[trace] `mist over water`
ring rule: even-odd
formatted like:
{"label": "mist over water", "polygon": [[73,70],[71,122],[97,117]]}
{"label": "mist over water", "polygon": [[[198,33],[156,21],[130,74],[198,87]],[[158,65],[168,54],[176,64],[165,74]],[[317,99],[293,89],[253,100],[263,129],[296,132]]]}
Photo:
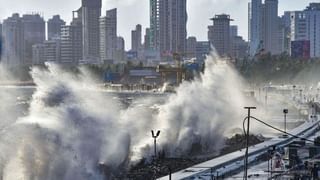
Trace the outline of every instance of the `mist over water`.
{"label": "mist over water", "polygon": [[[178,88],[176,93],[169,95],[167,99],[161,102],[152,97],[136,99],[128,108],[123,108],[119,101],[105,92],[96,90],[96,82],[84,68],[76,75],[65,72],[58,65],[46,64],[48,70],[32,68],[31,74],[37,86],[31,100],[28,112],[22,116],[1,126],[0,133],[0,173],[4,179],[45,179],[50,180],[63,179],[67,180],[71,179],[88,180],[104,179],[98,164],[104,164],[104,171],[111,174],[121,169],[125,169],[129,164],[144,157],[148,158],[152,156],[152,142],[150,130],[161,130],[159,145],[161,150],[165,150],[166,154],[172,157],[187,156],[195,152],[208,153],[217,152],[222,148],[225,135],[234,128],[239,127],[244,116],[243,107],[247,102],[242,92],[242,81],[238,74],[228,62],[212,54],[206,61],[206,70],[199,78],[192,82],[185,82]],[[1,92],[0,97],[5,96],[4,102],[15,101],[14,94],[10,96],[11,91]],[[11,116],[10,114],[0,110],[0,117]],[[6,103],[2,102],[0,106],[3,110]]]}

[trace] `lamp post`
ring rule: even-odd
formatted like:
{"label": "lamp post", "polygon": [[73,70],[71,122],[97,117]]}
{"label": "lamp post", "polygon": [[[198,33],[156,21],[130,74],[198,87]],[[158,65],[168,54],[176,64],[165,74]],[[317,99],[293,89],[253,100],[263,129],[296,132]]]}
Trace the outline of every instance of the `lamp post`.
{"label": "lamp post", "polygon": [[287,130],[286,123],[286,118],[288,113],[288,109],[283,109],[284,117],[284,130],[286,134],[286,128]]}
{"label": "lamp post", "polygon": [[256,107],[246,107],[244,108],[248,110],[247,123],[246,139],[246,149],[245,154],[244,169],[244,179],[247,180],[248,176],[248,156],[249,152],[248,154],[249,146],[249,136],[250,130],[249,132],[250,124],[251,110],[254,109],[256,109]]}
{"label": "lamp post", "polygon": [[293,96],[294,97],[292,97],[294,101],[295,99],[295,93],[296,85],[293,85],[293,94],[292,92]]}
{"label": "lamp post", "polygon": [[265,91],[265,105],[267,109],[268,101],[268,88],[270,87],[267,87]]}
{"label": "lamp post", "polygon": [[156,146],[156,142],[158,141],[156,141],[160,134],[160,133],[159,129],[156,133],[156,135],[154,131],[155,130],[151,130],[152,137],[154,140],[154,155],[155,159],[157,155]]}

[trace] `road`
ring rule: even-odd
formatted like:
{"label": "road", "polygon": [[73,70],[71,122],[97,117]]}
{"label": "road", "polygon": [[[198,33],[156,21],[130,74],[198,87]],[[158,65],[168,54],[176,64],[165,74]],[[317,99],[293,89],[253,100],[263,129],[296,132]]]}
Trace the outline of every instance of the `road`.
{"label": "road", "polygon": [[[172,174],[172,180],[178,180],[182,179],[186,180],[191,179],[206,179],[210,180],[212,176],[216,176],[217,173],[220,176],[243,168],[243,160],[245,149],[231,153],[211,160],[191,167]],[[275,137],[275,138],[249,148],[249,163],[253,162],[260,156],[265,153],[274,146],[281,147],[285,146],[296,139],[292,137],[285,138],[279,137]],[[320,121],[307,121],[300,126],[290,131],[290,133],[300,137],[304,137],[305,138],[313,135],[316,131],[319,125]],[[166,177],[159,178],[159,180],[169,180],[169,176],[164,176]]]}

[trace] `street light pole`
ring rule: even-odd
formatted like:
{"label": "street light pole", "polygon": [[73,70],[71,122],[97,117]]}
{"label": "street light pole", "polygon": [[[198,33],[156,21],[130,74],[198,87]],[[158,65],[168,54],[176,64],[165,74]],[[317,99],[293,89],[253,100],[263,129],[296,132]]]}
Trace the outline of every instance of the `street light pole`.
{"label": "street light pole", "polygon": [[156,141],[160,134],[160,133],[159,129],[155,135],[155,133],[152,129],[151,131],[152,137],[154,140],[154,157],[156,158],[157,157],[157,153],[156,146],[157,141]]}
{"label": "street light pole", "polygon": [[293,93],[292,97],[294,101],[295,99],[295,93],[296,85],[293,85],[293,92],[292,95]]}
{"label": "street light pole", "polygon": [[169,173],[169,180],[172,180],[172,171],[171,167],[168,167]]}
{"label": "street light pole", "polygon": [[244,179],[247,180],[248,176],[248,157],[249,141],[249,136],[250,130],[249,132],[250,124],[250,119],[251,113],[251,109],[256,109],[256,107],[246,107],[244,108],[248,110],[247,123],[246,139],[246,147],[245,156],[244,171]]}
{"label": "street light pole", "polygon": [[283,111],[284,115],[284,130],[286,134],[287,130],[286,132],[287,129],[286,124],[286,117],[288,116],[286,116],[288,113],[288,109],[284,109]]}
{"label": "street light pole", "polygon": [[266,88],[265,95],[265,105],[267,109],[268,101],[268,88]]}

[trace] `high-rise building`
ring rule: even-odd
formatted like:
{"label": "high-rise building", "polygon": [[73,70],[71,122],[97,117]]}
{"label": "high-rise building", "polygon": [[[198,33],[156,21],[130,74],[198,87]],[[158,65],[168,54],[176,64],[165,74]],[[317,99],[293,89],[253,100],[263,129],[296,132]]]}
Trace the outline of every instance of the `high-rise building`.
{"label": "high-rise building", "polygon": [[2,34],[2,25],[0,22],[0,62],[1,64],[2,54],[2,45],[3,41]]}
{"label": "high-rise building", "polygon": [[15,66],[16,65],[23,65],[23,29],[21,19],[19,15],[20,14],[14,14],[10,17],[9,17],[3,21],[2,33],[3,37],[3,53],[2,60],[4,64],[9,65]]}
{"label": "high-rise building", "polygon": [[169,26],[171,19],[169,5],[173,0],[160,0],[159,5],[159,18],[160,22],[159,35],[159,49],[162,56],[168,54],[170,55],[171,54],[170,49],[171,31]]}
{"label": "high-rise building", "polygon": [[32,45],[32,64],[35,65],[39,65],[44,64],[45,60],[44,51],[44,44],[40,43],[41,44],[36,44]]}
{"label": "high-rise building", "polygon": [[71,24],[69,25],[65,25],[61,27],[61,35],[60,52],[61,54],[60,63],[75,65],[79,63],[83,58],[83,49],[82,51],[83,46],[82,41],[83,36],[82,30],[83,30],[82,26],[81,7],[78,11],[74,11],[73,14],[73,20]]}
{"label": "high-rise building", "polygon": [[278,46],[280,45],[278,39],[279,41],[279,35],[280,21],[278,15],[278,0],[265,0],[265,27],[264,46],[266,51],[271,52],[271,54],[280,54],[282,49]]}
{"label": "high-rise building", "polygon": [[278,17],[277,37],[276,41],[277,45],[276,43],[274,54],[277,54],[288,53],[288,49],[287,44],[289,40],[288,33],[288,29],[287,31],[286,25],[282,18],[283,17]]}
{"label": "high-rise building", "polygon": [[141,44],[142,38],[142,28],[140,24],[136,25],[135,31],[134,29],[131,33],[131,50],[134,51],[138,52],[142,47],[142,42]]}
{"label": "high-rise building", "polygon": [[45,62],[52,62],[59,63],[61,58],[61,39],[57,38],[55,39],[49,40],[44,42],[44,52]]}
{"label": "high-rise building", "polygon": [[216,49],[217,53],[221,56],[229,56],[230,54],[230,50],[231,46],[230,41],[230,21],[232,21],[232,20],[229,15],[223,14],[219,15],[215,15],[215,17],[211,19],[213,21],[213,25],[208,27],[209,29],[208,33],[208,37],[209,41],[214,48]]}
{"label": "high-rise building", "polygon": [[309,58],[320,57],[320,3],[310,3],[308,7],[304,10],[298,11],[286,11],[283,17],[287,28],[289,27],[287,34],[291,40],[288,42],[291,56],[295,58],[303,58],[307,59]]}
{"label": "high-rise building", "polygon": [[291,45],[291,17],[290,13],[292,12],[285,11],[283,16],[281,18],[281,23],[283,28],[284,36],[283,35],[284,39],[284,52],[288,54],[290,54],[291,50],[290,51]]}
{"label": "high-rise building", "polygon": [[32,65],[32,46],[36,44],[42,43],[45,39],[45,22],[42,17],[38,14],[27,14],[20,17],[19,14],[14,14],[3,22],[4,49],[4,61],[11,65]]}
{"label": "high-rise building", "polygon": [[151,50],[152,49],[151,46],[151,33],[150,28],[146,28],[144,39],[144,49],[147,50]]}
{"label": "high-rise building", "polygon": [[159,7],[160,30],[160,51],[162,55],[170,54],[175,53],[184,53],[186,49],[187,27],[187,7],[186,0],[160,0]]}
{"label": "high-rise building", "polygon": [[308,40],[294,40],[296,41],[291,41],[291,57],[295,58],[299,58],[308,59],[310,58],[310,41]]}
{"label": "high-rise building", "polygon": [[48,20],[47,25],[47,30],[48,40],[51,40],[58,37],[59,38],[61,34],[61,27],[66,24],[65,21],[60,18],[60,15],[56,15],[54,16],[50,19]]}
{"label": "high-rise building", "polygon": [[115,60],[115,56],[114,55],[117,48],[117,9],[111,9],[106,12],[106,16],[100,18],[100,57],[101,61],[111,60]]}
{"label": "high-rise building", "polygon": [[187,57],[192,58],[196,57],[196,51],[197,41],[196,37],[188,37],[187,41],[186,52]]}
{"label": "high-rise building", "polygon": [[125,41],[123,37],[117,37],[117,50],[120,50],[125,51]]}
{"label": "high-rise building", "polygon": [[23,15],[22,19],[22,23],[24,35],[24,60],[27,65],[31,65],[32,63],[32,45],[40,43],[43,43],[45,40],[45,22],[43,18],[38,14],[26,14],[28,15]]}
{"label": "high-rise building", "polygon": [[83,59],[88,63],[93,62],[95,63],[99,57],[99,41],[100,37],[99,28],[99,19],[101,15],[102,1],[103,0],[82,0],[81,14],[82,20],[82,24],[83,30],[82,28],[83,38],[82,36],[83,44]]}
{"label": "high-rise building", "polygon": [[296,57],[308,57],[308,52],[310,52],[310,57],[320,57],[320,10],[320,3],[312,3],[303,11],[298,11],[286,12],[282,18],[278,18],[278,0],[265,0],[265,4],[262,4],[261,0],[252,0],[249,6],[249,32],[250,50],[250,54],[253,55],[263,49],[272,54],[279,54],[283,52],[289,52]]}
{"label": "high-rise building", "polygon": [[250,46],[249,52],[252,57],[257,54],[263,50],[272,54],[280,54],[286,50],[285,46],[286,40],[286,32],[285,25],[282,19],[278,15],[278,0],[265,0],[264,4],[262,4],[262,0],[252,0],[249,4],[249,48]]}
{"label": "high-rise building", "polygon": [[33,52],[33,64],[43,64],[46,62],[62,63],[60,61],[60,40],[58,39],[51,39],[53,40],[48,40],[43,43],[34,45],[32,46]]}
{"label": "high-rise building", "polygon": [[125,49],[125,41],[123,37],[117,37],[117,45],[115,54],[115,58],[113,59],[116,59],[118,61],[124,61],[125,59],[126,54]]}
{"label": "high-rise building", "polygon": [[231,25],[230,28],[230,36],[231,38],[234,37],[238,36],[238,26],[234,25]]}
{"label": "high-rise building", "polygon": [[306,13],[303,11],[294,11],[290,12],[287,12],[290,17],[290,37],[291,41],[303,40],[307,40],[308,39],[307,26],[307,20]]}
{"label": "high-rise building", "polygon": [[263,7],[262,0],[252,0],[250,4],[249,2],[249,18],[249,28],[248,26],[249,31],[248,35],[249,35],[248,39],[250,43],[250,49],[249,51],[252,56],[259,52],[260,49],[262,49],[263,37],[263,31],[262,33],[263,27],[263,12],[262,5]]}
{"label": "high-rise building", "polygon": [[150,48],[154,50],[160,50],[160,1],[164,1],[162,0],[150,0],[150,31],[148,34],[149,38]]}
{"label": "high-rise building", "polygon": [[209,56],[210,50],[210,42],[208,41],[198,41],[196,47],[196,58],[198,62],[203,62],[206,58],[208,54]]}
{"label": "high-rise building", "polygon": [[187,28],[187,4],[186,0],[173,0],[171,3],[169,0],[169,4],[170,14],[171,15],[169,23],[170,37],[170,50],[173,52],[184,53],[186,48]]}
{"label": "high-rise building", "polygon": [[45,22],[43,18],[38,14],[27,14],[22,16],[21,21],[23,29],[23,40],[24,38],[23,45],[23,57],[24,65],[32,65],[32,46],[35,44],[43,43],[45,40]]}
{"label": "high-rise building", "polygon": [[240,36],[234,36],[232,37],[231,38],[231,46],[230,53],[231,57],[238,59],[245,58],[247,54],[248,47],[248,43]]}
{"label": "high-rise building", "polygon": [[248,44],[242,37],[238,35],[238,26],[234,25],[231,25],[230,28],[230,56],[233,58],[240,59],[245,57],[248,53]]}
{"label": "high-rise building", "polygon": [[148,63],[152,62],[154,63],[155,61],[157,65],[160,60],[160,53],[159,49],[153,47],[153,43],[152,41],[153,35],[151,29],[152,28],[146,28],[144,39],[143,59]]}
{"label": "high-rise building", "polygon": [[82,38],[82,31],[81,26],[71,25],[67,26],[62,26],[61,33],[61,59],[60,63],[71,64],[77,65],[82,59],[82,46],[81,42]]}
{"label": "high-rise building", "polygon": [[187,5],[186,0],[150,0],[150,45],[152,49],[159,50],[163,56],[168,55],[172,55],[173,52],[184,53],[186,49],[187,27],[186,29],[187,23],[187,9],[186,11]]}
{"label": "high-rise building", "polygon": [[282,20],[285,26],[285,27],[290,28],[292,27],[290,27],[291,25],[291,11],[285,11],[283,17],[282,15]]}
{"label": "high-rise building", "polygon": [[316,57],[320,57],[320,3],[310,3],[310,4],[305,10],[307,21],[307,31],[308,39],[310,42],[310,55],[312,58]]}

